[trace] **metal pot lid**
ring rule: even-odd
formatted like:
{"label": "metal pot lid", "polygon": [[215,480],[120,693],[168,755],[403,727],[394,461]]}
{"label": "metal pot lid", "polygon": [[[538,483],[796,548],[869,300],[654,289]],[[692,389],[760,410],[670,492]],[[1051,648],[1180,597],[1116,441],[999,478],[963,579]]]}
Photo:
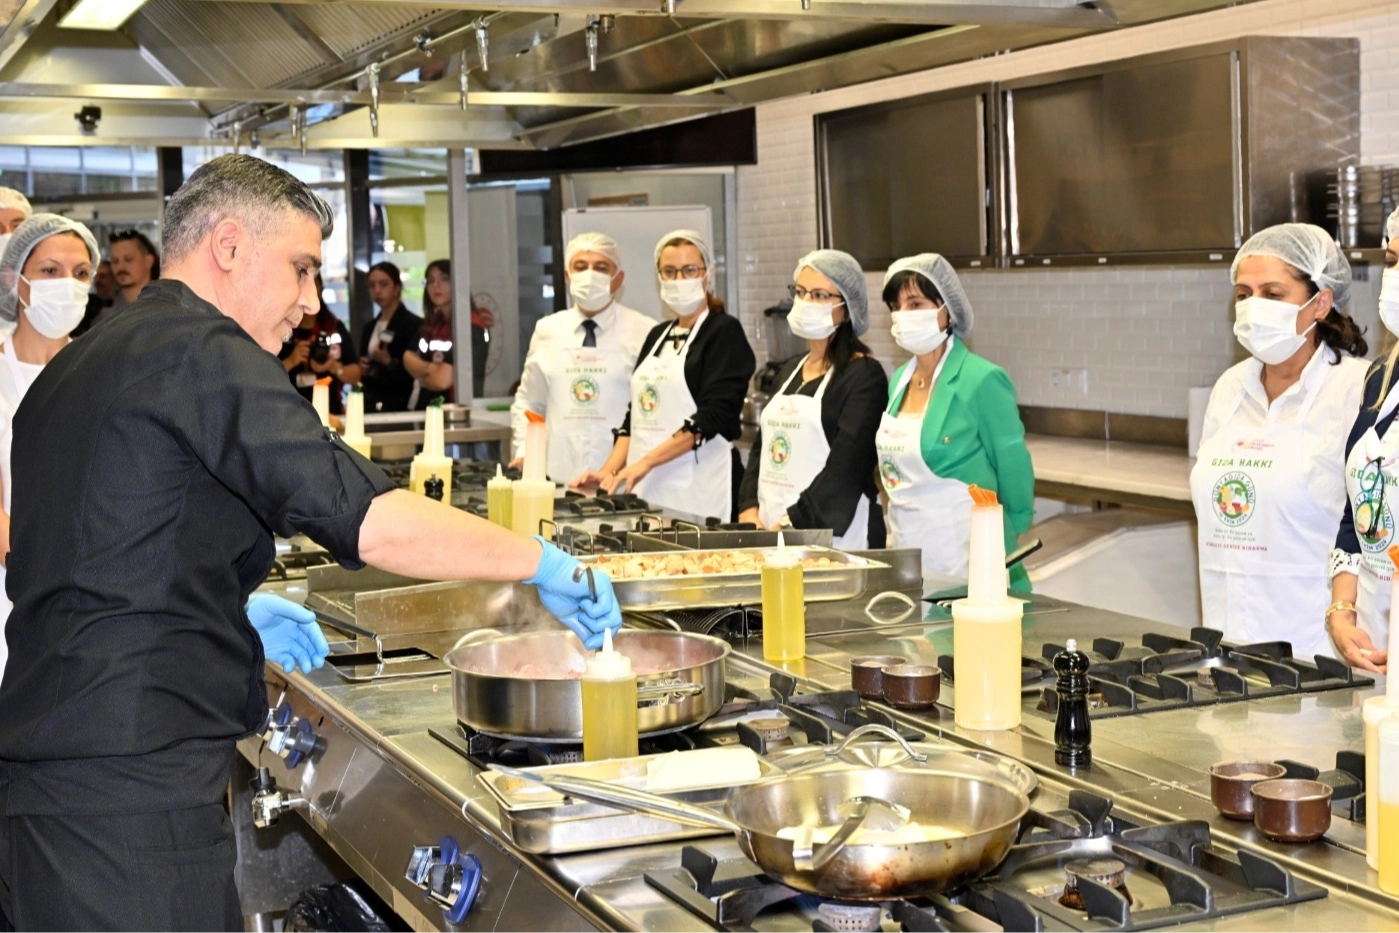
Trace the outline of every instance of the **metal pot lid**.
{"label": "metal pot lid", "polygon": [[777,750],[767,755],[767,759],[787,772],[843,769],[886,768],[923,770],[933,773],[954,773],[998,781],[1028,796],[1038,787],[1038,778],[1032,770],[1017,760],[1006,756],[944,743],[924,742],[909,743],[893,730],[882,725],[872,724],[855,729],[839,746],[802,746]]}

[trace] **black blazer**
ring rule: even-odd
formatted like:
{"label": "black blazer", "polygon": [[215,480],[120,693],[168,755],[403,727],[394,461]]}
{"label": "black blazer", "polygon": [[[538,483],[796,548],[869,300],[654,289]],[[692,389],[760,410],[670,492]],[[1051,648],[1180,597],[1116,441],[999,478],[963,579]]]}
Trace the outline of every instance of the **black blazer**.
{"label": "black blazer", "polygon": [[[1384,435],[1394,422],[1399,409],[1388,414],[1384,420],[1377,422],[1378,407],[1395,382],[1395,375],[1399,374],[1399,366],[1386,383],[1384,377],[1387,360],[1383,357],[1371,365],[1365,377],[1363,398],[1359,412],[1352,426],[1346,445],[1345,454],[1348,459],[1354,447],[1372,425],[1380,435]],[[1352,554],[1361,554],[1361,546],[1355,529],[1352,503],[1347,495],[1335,545],[1336,549]]]}
{"label": "black blazer", "polygon": [[[877,499],[875,439],[888,395],[888,381],[882,365],[868,356],[851,360],[831,381],[821,401],[821,424],[831,449],[824,468],[801,494],[797,503],[787,510],[794,529],[830,528],[837,537],[848,532],[861,498]],[[757,506],[761,459],[764,449],[760,428],[750,453],[739,494],[739,512]],[[799,367],[806,354],[788,360],[775,382],[780,387]],[[814,396],[820,385],[820,378],[803,387],[802,394]],[[799,390],[800,376],[789,385],[786,394],[794,394]]]}
{"label": "black blazer", "polygon": [[[693,342],[686,357],[684,368],[686,384],[696,404],[696,410],[685,425],[706,442],[717,435],[733,442],[740,437],[742,408],[747,394],[748,384],[756,369],[756,360],[740,322],[730,315],[711,311],[703,326],[692,337]],[[660,350],[659,341],[671,322],[665,322],[654,326],[647,336],[636,365]],[[618,436],[629,436],[631,412],[629,406]]]}
{"label": "black blazer", "polygon": [[363,368],[362,382],[366,398],[366,411],[405,411],[412,392],[414,380],[403,367],[402,359],[405,350],[417,348],[422,319],[400,303],[394,313],[390,327],[393,337],[388,346],[391,363],[386,367],[373,362],[370,356],[370,343],[374,329],[384,312],[378,315],[362,330],[360,354]]}

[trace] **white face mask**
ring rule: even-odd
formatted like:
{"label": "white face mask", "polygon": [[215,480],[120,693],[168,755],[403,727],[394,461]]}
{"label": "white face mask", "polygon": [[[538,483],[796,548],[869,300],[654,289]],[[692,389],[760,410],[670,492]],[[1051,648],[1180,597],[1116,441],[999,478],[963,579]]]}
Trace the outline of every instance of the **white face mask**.
{"label": "white face mask", "polygon": [[1300,350],[1310,332],[1316,325],[1315,321],[1301,334],[1296,333],[1296,317],[1316,296],[1301,305],[1254,296],[1236,302],[1236,318],[1234,332],[1241,345],[1255,358],[1266,365],[1279,365]]}
{"label": "white face mask", "polygon": [[1387,268],[1383,270],[1381,289],[1379,296],[1379,315],[1384,325],[1392,334],[1399,335],[1399,268]]}
{"label": "white face mask", "polygon": [[947,330],[940,326],[938,318],[942,309],[900,310],[893,313],[892,335],[899,346],[906,351],[916,356],[929,353],[941,346],[948,336]]}
{"label": "white face mask", "polygon": [[842,306],[842,303],[825,304],[794,297],[791,310],[787,317],[790,329],[796,337],[811,340],[819,340],[829,338],[838,327],[834,322],[834,309]]}
{"label": "white face mask", "polygon": [[686,316],[697,311],[706,302],[706,276],[694,279],[679,279],[672,281],[661,280],[660,285],[660,296],[664,304],[679,316]]}
{"label": "white face mask", "polygon": [[580,310],[591,313],[605,309],[613,301],[611,288],[612,278],[605,273],[594,269],[570,272],[569,283],[569,292],[572,299]]}
{"label": "white face mask", "polygon": [[20,280],[28,283],[30,292],[29,305],[23,310],[26,316],[37,331],[46,338],[57,339],[68,335],[81,322],[85,312],[88,298],[88,286],[74,278],[50,279],[31,281],[21,276]]}

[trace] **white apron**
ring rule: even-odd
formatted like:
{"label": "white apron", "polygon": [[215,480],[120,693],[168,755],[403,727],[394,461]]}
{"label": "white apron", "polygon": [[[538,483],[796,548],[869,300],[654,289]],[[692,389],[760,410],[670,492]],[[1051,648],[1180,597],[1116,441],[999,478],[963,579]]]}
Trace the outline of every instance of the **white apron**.
{"label": "white apron", "polygon": [[[631,465],[675,434],[696,411],[696,405],[684,378],[684,362],[697,333],[709,316],[707,310],[698,317],[678,355],[658,356],[675,325],[672,321],[649,356],[637,366],[630,379],[631,413],[631,437],[627,462]],[[697,449],[656,467],[633,490],[650,504],[702,517],[714,516],[728,522],[732,512],[732,443],[717,434]]]}
{"label": "white apron", "polygon": [[[929,468],[921,453],[921,436],[924,417],[932,402],[932,392],[922,415],[903,418],[884,412],[876,439],[879,474],[890,503],[887,521],[892,547],[917,547],[921,549],[923,573],[965,578],[967,574],[972,501],[966,484],[954,479],[939,477]],[[911,379],[915,364],[909,363],[893,393],[897,399]],[[933,376],[932,383],[934,387],[949,354],[945,352]]]}
{"label": "white apron", "polygon": [[1306,660],[1317,654],[1335,656],[1321,619],[1331,599],[1326,560],[1334,543],[1337,516],[1318,499],[1306,481],[1307,450],[1302,425],[1321,390],[1319,385],[1303,403],[1294,421],[1258,427],[1229,428],[1242,396],[1222,420],[1226,427],[1201,448],[1190,478],[1199,531],[1199,566],[1204,625],[1223,630],[1227,639],[1238,644],[1285,640],[1292,643],[1294,656]]}
{"label": "white apron", "polygon": [[[758,492],[760,524],[766,529],[775,525],[797,501],[824,468],[830,454],[830,446],[821,423],[821,403],[835,370],[828,370],[813,397],[797,394],[785,394],[786,390],[802,371],[802,362],[765,407],[759,423],[765,448],[761,455]],[[868,498],[862,494],[847,533],[832,540],[836,549],[861,550],[868,546]]]}
{"label": "white apron", "polygon": [[614,443],[612,428],[622,421],[626,413],[630,373],[633,364],[620,349],[561,347],[552,352],[544,363],[543,371],[549,375],[547,405],[547,473],[557,481],[565,481],[606,458]]}
{"label": "white apron", "polygon": [[[1386,650],[1388,636],[1388,623],[1394,567],[1387,553],[1389,547],[1395,543],[1395,513],[1399,508],[1399,433],[1390,429],[1382,439],[1372,425],[1355,445],[1347,459],[1345,472],[1347,500],[1351,503],[1355,532],[1361,548],[1361,565],[1358,579],[1357,616],[1360,627],[1366,631],[1377,649]],[[1399,404],[1399,391],[1391,388],[1376,418],[1376,424],[1384,420]],[[1372,535],[1361,534],[1365,530],[1369,530],[1374,512],[1380,501],[1378,481],[1382,479],[1385,485],[1380,519]]]}
{"label": "white apron", "polygon": [[[3,341],[4,372],[0,376],[0,404],[3,408],[4,429],[0,433],[0,481],[3,485],[3,507],[6,514],[11,513],[12,491],[11,460],[14,416],[31,383],[31,379],[23,373],[15,355],[12,341],[8,337]],[[0,676],[2,676],[7,659],[7,643],[4,637],[4,627],[11,613],[12,605],[5,592],[6,568],[0,565]]]}

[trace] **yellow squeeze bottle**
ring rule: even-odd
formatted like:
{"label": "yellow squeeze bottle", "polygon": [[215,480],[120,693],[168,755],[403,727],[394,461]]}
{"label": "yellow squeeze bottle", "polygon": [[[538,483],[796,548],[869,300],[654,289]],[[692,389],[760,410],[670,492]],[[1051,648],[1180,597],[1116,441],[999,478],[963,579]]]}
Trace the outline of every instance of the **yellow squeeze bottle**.
{"label": "yellow squeeze bottle", "polygon": [[763,614],[763,654],[767,661],[793,661],[805,657],[804,573],[797,556],[786,549],[783,535],[779,532],[778,547],[767,555],[761,573],[762,610]]}
{"label": "yellow squeeze bottle", "polygon": [[512,482],[504,476],[501,465],[497,463],[497,471],[496,476],[487,482],[488,510],[488,519],[492,522],[507,528],[512,528]]}
{"label": "yellow squeeze bottle", "polygon": [[611,628],[604,631],[604,646],[588,659],[581,679],[583,724],[583,756],[585,761],[635,757],[639,749],[637,698],[637,680],[630,659],[614,649]]}
{"label": "yellow squeeze bottle", "polygon": [[953,656],[954,720],[959,727],[980,730],[1008,730],[1019,726],[1021,719],[1021,688],[1023,602],[1007,595],[1008,575],[1006,570],[1002,507],[996,502],[994,493],[972,487],[973,507],[971,513],[968,598],[951,603],[953,622]]}
{"label": "yellow squeeze bottle", "polygon": [[450,502],[453,460],[445,455],[444,419],[442,406],[439,400],[429,406],[425,412],[423,451],[415,456],[410,466],[410,491],[420,495],[426,495],[425,482],[434,475],[444,481],[444,502]]}
{"label": "yellow squeeze bottle", "polygon": [[1378,825],[1379,849],[1379,887],[1388,894],[1399,894],[1399,719],[1391,717],[1379,726],[1379,781],[1378,810],[1375,819]]}

